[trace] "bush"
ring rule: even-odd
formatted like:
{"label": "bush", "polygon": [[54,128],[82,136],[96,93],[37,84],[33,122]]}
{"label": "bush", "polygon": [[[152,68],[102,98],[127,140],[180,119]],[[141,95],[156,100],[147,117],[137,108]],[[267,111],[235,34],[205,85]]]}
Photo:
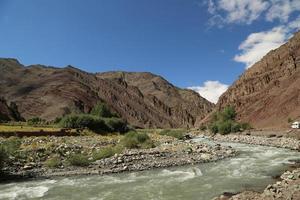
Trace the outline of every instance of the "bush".
{"label": "bush", "polygon": [[140,133],[133,131],[129,131],[131,132],[126,133],[124,137],[122,138],[121,142],[123,145],[125,147],[130,149],[135,148],[150,148],[154,147],[153,141],[150,138],[146,133]]}
{"label": "bush", "polygon": [[102,149],[99,151],[93,153],[93,158],[94,160],[98,160],[111,157],[122,152],[123,151],[123,147],[119,145],[118,145],[114,147],[106,147]]}
{"label": "bush", "polygon": [[2,169],[4,165],[8,160],[8,157],[11,156],[18,156],[19,152],[19,150],[21,143],[21,139],[20,139],[16,137],[11,137],[6,140],[1,143],[3,144],[0,144],[0,169]]}
{"label": "bush", "polygon": [[107,118],[116,117],[116,114],[112,113],[109,108],[106,104],[101,102],[102,103],[97,103],[94,107],[90,113],[91,114],[96,116],[101,117]]}
{"label": "bush", "polygon": [[248,123],[241,123],[241,128],[244,130],[248,130],[252,128],[250,124]]}
{"label": "bush", "polygon": [[33,117],[35,118],[32,118],[28,120],[27,119],[27,124],[32,126],[35,125],[40,125],[45,123],[46,121],[45,120],[38,117]]}
{"label": "bush", "polygon": [[2,169],[6,161],[8,156],[6,151],[3,145],[0,145],[0,171]]}
{"label": "bush", "polygon": [[102,132],[108,131],[108,128],[103,120],[94,116],[90,115],[82,114],[78,114],[80,115],[68,115],[61,119],[60,124],[62,127],[67,128],[89,128],[89,129],[99,133]]}
{"label": "bush", "polygon": [[110,132],[118,132],[123,133],[127,131],[128,131],[127,123],[123,120],[119,118],[106,118],[105,121],[105,123],[108,128]]}
{"label": "bush", "polygon": [[218,133],[218,125],[215,123],[214,123],[210,125],[209,128],[211,132],[211,133],[215,134]]}
{"label": "bush", "polygon": [[71,155],[68,159],[68,161],[71,165],[76,166],[87,166],[91,163],[90,162],[87,156],[83,154],[75,154]]}
{"label": "bush", "polygon": [[235,122],[236,114],[234,107],[230,106],[226,106],[222,112],[217,112],[213,113],[212,119],[212,123],[209,127],[210,131],[214,134],[218,133],[218,132],[222,134],[227,134],[233,132],[239,132],[241,129],[246,130],[251,128],[249,124],[247,123],[241,123]]}
{"label": "bush", "polygon": [[53,122],[55,124],[59,124],[62,118],[60,117],[56,117]]}
{"label": "bush", "polygon": [[168,129],[164,130],[159,133],[160,135],[164,135],[174,137],[178,139],[184,139],[184,136],[185,130],[178,130],[180,129],[176,130],[171,130]]}
{"label": "bush", "polygon": [[49,168],[59,168],[57,167],[61,166],[62,163],[60,158],[57,156],[53,156],[55,157],[52,157],[46,160],[45,162],[45,166]]}
{"label": "bush", "polygon": [[235,133],[240,131],[241,127],[242,126],[238,123],[233,123],[235,124],[232,124],[231,128],[231,132]]}
{"label": "bush", "polygon": [[10,155],[14,156],[17,155],[19,149],[21,145],[21,139],[16,137],[11,137],[6,140],[4,142],[3,140],[2,147],[7,154]]}
{"label": "bush", "polygon": [[199,128],[202,132],[203,131],[207,130],[207,127],[206,126],[202,124]]}
{"label": "bush", "polygon": [[227,134],[231,132],[232,122],[228,121],[224,121],[226,122],[220,122],[218,125],[218,132],[221,134]]}
{"label": "bush", "polygon": [[236,111],[235,111],[234,107],[230,106],[226,106],[222,112],[220,114],[221,116],[220,117],[222,121],[235,120],[236,115]]}

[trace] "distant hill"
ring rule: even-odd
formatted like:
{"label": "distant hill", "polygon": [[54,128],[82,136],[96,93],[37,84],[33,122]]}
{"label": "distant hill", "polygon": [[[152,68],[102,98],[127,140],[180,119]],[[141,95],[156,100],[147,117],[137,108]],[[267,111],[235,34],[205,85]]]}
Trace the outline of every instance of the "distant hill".
{"label": "distant hill", "polygon": [[[238,114],[238,118],[243,121],[250,122],[255,128],[274,129],[280,129],[289,127],[288,119],[290,118],[291,120],[300,119],[300,32],[298,32],[285,44],[277,49],[270,52],[243,74],[220,98],[215,109],[219,110],[228,105],[234,105]],[[197,124],[200,124],[201,120],[198,120]]]}
{"label": "distant hill", "polygon": [[60,68],[50,67],[39,65],[24,66],[14,59],[0,59],[0,87],[1,95],[9,102],[15,102],[21,115],[26,119],[38,116],[47,120],[53,120],[57,117],[76,112],[89,112],[97,102],[104,101],[114,111],[131,124],[138,127],[149,128],[157,128],[193,127],[197,118],[203,118],[214,108],[214,104],[211,103],[192,90],[181,89],[174,86],[161,77],[150,73],[120,72],[114,72],[98,73],[94,74],[85,72],[71,66]]}

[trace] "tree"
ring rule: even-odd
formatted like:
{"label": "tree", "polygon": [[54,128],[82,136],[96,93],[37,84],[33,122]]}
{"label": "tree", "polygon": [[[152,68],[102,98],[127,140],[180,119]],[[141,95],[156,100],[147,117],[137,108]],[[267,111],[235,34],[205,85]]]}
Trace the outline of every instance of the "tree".
{"label": "tree", "polygon": [[105,103],[101,102],[102,103],[97,103],[94,107],[91,112],[91,114],[99,117],[103,117],[108,118],[113,117],[116,115],[112,113],[109,108]]}
{"label": "tree", "polygon": [[226,106],[222,112],[221,115],[223,121],[231,120],[235,120],[236,115],[236,111],[235,111],[234,107],[230,106]]}

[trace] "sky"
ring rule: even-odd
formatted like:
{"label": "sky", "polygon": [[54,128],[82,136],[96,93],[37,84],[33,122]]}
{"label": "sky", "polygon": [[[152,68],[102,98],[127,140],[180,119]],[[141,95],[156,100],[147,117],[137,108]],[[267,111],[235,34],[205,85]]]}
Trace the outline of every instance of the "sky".
{"label": "sky", "polygon": [[71,65],[89,72],[117,71],[145,71],[160,75],[178,87],[193,89],[212,102],[216,103],[220,95],[246,70],[265,55],[269,51],[278,47],[288,40],[300,26],[300,0],[0,0],[0,57],[17,58],[23,65],[41,64],[59,67]]}

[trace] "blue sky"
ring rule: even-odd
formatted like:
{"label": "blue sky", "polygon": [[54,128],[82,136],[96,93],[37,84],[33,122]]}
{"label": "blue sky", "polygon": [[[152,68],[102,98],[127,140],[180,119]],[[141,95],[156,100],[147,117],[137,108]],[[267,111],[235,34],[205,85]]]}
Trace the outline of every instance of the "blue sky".
{"label": "blue sky", "polygon": [[90,72],[98,72],[115,70],[130,71],[148,71],[161,75],[175,85],[185,88],[191,87],[210,100],[215,102],[219,96],[245,69],[249,67],[269,50],[277,47],[287,40],[294,31],[298,28],[300,4],[298,0],[188,0],[25,0],[0,0],[0,57],[11,57],[16,58],[25,65],[40,64],[63,67],[69,64]]}

